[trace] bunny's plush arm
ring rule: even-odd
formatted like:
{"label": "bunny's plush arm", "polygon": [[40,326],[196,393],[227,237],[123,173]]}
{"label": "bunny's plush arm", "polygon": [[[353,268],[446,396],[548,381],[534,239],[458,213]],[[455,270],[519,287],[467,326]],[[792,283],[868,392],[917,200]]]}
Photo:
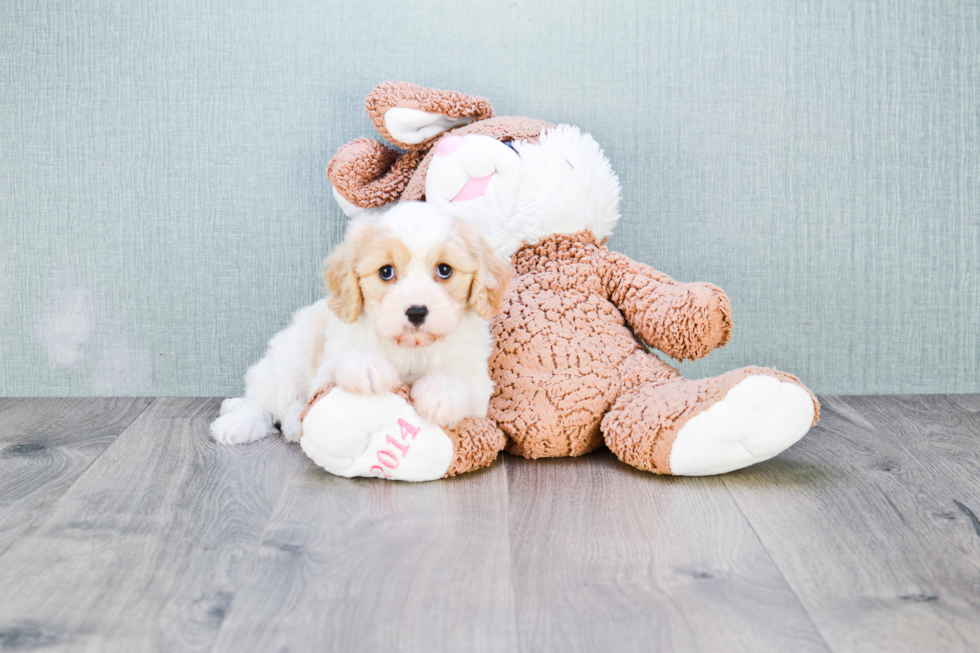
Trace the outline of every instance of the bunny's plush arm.
{"label": "bunny's plush arm", "polygon": [[724,346],[729,340],[732,326],[730,302],[726,294],[716,286],[706,283],[681,283],[645,264],[639,263],[621,254],[606,251],[599,262],[610,299],[620,310],[636,335],[649,345],[676,359],[696,360],[703,357],[715,348]]}

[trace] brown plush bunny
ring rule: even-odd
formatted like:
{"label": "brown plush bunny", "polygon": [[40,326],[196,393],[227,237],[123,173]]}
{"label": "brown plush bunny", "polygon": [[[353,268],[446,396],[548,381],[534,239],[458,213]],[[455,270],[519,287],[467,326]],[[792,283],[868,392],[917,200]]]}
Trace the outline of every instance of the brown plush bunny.
{"label": "brown plush bunny", "polygon": [[[490,463],[501,449],[530,458],[584,455],[605,443],[624,463],[661,474],[700,475],[728,472],[771,458],[799,440],[817,419],[819,407],[814,397],[795,377],[772,369],[749,367],[691,382],[646,349],[651,346],[674,358],[694,360],[727,343],[732,329],[729,299],[718,287],[703,283],[680,283],[650,267],[608,250],[604,245],[619,218],[619,182],[595,140],[574,127],[525,118],[495,117],[486,99],[399,83],[378,85],[367,98],[367,110],[382,136],[406,151],[402,152],[364,138],[342,147],[327,169],[337,200],[350,216],[400,200],[424,200],[477,224],[500,253],[511,258],[517,271],[492,326],[496,346],[489,363],[496,387],[486,419],[468,419],[447,430],[425,424],[425,436],[452,444],[452,455],[443,447],[444,462],[429,464],[424,474],[386,470],[384,477],[423,480],[461,473]],[[395,420],[381,417],[360,433],[340,435],[304,426],[303,447],[312,458],[334,473],[366,468],[364,462],[336,465],[337,451],[360,451],[359,457],[378,456],[379,433]],[[321,412],[315,423],[336,424],[344,411],[365,411],[365,400],[418,421],[406,395],[360,398],[358,406],[320,401],[325,391],[311,400],[308,413]],[[365,444],[351,447],[350,438]]]}

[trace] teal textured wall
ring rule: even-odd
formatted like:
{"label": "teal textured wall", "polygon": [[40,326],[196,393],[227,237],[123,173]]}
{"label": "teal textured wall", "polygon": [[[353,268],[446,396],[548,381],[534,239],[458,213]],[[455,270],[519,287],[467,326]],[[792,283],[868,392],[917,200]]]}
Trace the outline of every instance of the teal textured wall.
{"label": "teal textured wall", "polygon": [[603,144],[624,185],[623,219],[611,246],[683,280],[709,280],[725,288],[732,298],[736,328],[730,346],[683,370],[699,377],[754,362],[795,372],[819,393],[980,392],[980,5],[975,2],[826,2],[573,0],[390,3],[227,0],[0,2],[0,395],[225,395],[240,392],[242,374],[293,310],[319,297],[318,264],[342,233],[343,221],[323,174],[330,156],[346,141],[375,133],[362,108],[363,97],[380,80],[405,80],[487,96],[499,112],[578,124]]}

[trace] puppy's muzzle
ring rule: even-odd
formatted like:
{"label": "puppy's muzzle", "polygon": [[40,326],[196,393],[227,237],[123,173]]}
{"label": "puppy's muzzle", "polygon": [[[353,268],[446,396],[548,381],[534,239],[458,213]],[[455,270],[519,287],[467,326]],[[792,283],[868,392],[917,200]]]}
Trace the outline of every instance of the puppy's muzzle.
{"label": "puppy's muzzle", "polygon": [[407,309],[405,313],[410,323],[416,327],[420,326],[424,322],[428,312],[428,310],[426,306],[413,305]]}

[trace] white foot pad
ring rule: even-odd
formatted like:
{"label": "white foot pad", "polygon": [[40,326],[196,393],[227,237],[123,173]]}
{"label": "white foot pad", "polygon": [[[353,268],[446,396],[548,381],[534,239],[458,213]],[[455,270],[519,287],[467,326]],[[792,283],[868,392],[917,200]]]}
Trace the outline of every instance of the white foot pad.
{"label": "white foot pad", "polygon": [[724,398],[691,419],[682,427],[672,447],[669,461],[671,473],[675,475],[696,476],[719,474],[743,468],[772,458],[797,442],[809,429],[814,417],[814,404],[808,393],[798,385],[763,375],[748,376],[730,389]]}
{"label": "white foot pad", "polygon": [[300,443],[303,450],[316,464],[333,474],[346,477],[368,476],[407,481],[425,481],[443,478],[453,458],[452,442],[442,429],[422,419],[410,404],[396,394],[358,395],[336,388],[315,403],[303,421]]}

